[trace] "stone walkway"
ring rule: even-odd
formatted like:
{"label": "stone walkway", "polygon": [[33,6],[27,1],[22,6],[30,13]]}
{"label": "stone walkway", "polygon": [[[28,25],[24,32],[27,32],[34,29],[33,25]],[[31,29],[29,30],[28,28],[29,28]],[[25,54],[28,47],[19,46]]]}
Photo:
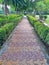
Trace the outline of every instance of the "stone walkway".
{"label": "stone walkway", "polygon": [[8,45],[7,49],[0,57],[0,65],[46,65],[46,60],[44,55],[41,49],[39,44],[42,43],[38,40],[38,36],[37,38],[36,34],[34,30],[29,23],[27,19],[28,18],[23,18],[21,22],[19,24],[15,29],[12,36],[8,42],[7,41]]}

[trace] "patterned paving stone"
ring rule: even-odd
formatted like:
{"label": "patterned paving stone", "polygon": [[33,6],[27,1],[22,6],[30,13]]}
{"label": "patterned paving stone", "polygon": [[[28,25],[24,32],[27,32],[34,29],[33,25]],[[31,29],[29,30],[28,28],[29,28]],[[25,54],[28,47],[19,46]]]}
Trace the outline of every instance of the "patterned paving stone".
{"label": "patterned paving stone", "polygon": [[39,42],[38,37],[37,37],[35,32],[34,29],[35,28],[32,28],[27,19],[28,18],[23,18],[21,22],[19,24],[15,29],[10,40],[6,43],[8,43],[8,47],[6,51],[0,56],[0,65],[46,65],[46,60],[44,55],[40,47],[39,43],[42,43],[40,42]]}

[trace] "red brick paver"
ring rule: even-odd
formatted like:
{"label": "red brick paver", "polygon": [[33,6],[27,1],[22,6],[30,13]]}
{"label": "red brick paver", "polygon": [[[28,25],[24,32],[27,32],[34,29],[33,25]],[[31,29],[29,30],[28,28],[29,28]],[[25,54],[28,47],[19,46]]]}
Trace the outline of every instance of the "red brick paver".
{"label": "red brick paver", "polygon": [[39,43],[40,43],[39,40],[38,40],[33,28],[32,28],[27,19],[28,18],[23,18],[21,22],[20,24],[19,22],[19,24],[15,29],[11,38],[7,43],[9,44],[6,51],[1,55],[3,56],[0,56],[0,65],[46,65],[46,60],[44,55],[42,51],[41,50]]}

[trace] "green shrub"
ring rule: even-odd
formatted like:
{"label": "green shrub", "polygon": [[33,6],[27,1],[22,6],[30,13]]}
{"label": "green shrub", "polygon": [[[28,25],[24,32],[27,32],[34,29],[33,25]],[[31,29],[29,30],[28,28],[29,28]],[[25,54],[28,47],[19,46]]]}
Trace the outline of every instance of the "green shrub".
{"label": "green shrub", "polygon": [[13,15],[1,16],[0,17],[0,27],[6,24],[7,23],[11,23],[11,22],[15,24],[17,24],[17,22],[23,17],[20,15],[14,15],[13,13]]}
{"label": "green shrub", "polygon": [[7,16],[4,15],[0,15],[0,27],[7,23]]}
{"label": "green shrub", "polygon": [[6,18],[8,16],[4,15],[0,15],[0,18]]}
{"label": "green shrub", "polygon": [[45,40],[48,45],[49,45],[49,33],[48,33]]}
{"label": "green shrub", "polygon": [[7,19],[5,18],[6,19],[0,18],[0,27],[7,23]]}
{"label": "green shrub", "polygon": [[0,45],[4,44],[3,43],[7,38],[13,29],[14,27],[13,23],[7,23],[9,24],[5,24],[1,29],[0,27]]}
{"label": "green shrub", "polygon": [[48,18],[46,17],[48,16],[44,15],[44,19]]}
{"label": "green shrub", "polygon": [[5,30],[1,28],[0,29],[0,46],[2,46],[4,41],[5,41],[6,33],[5,35]]}
{"label": "green shrub", "polygon": [[7,23],[9,24],[5,24],[2,28],[5,30],[7,37],[8,37],[10,33],[13,29],[14,28],[14,24],[12,23]]}
{"label": "green shrub", "polygon": [[28,17],[28,18],[31,24],[34,25],[34,24],[37,20],[35,17],[29,16]]}
{"label": "green shrub", "polygon": [[47,44],[49,44],[49,27],[45,26],[44,24],[39,21],[38,22],[35,18],[35,21],[32,17],[32,20],[30,17],[32,16],[28,16],[28,18],[31,23],[34,27],[39,36],[42,40],[43,41]]}
{"label": "green shrub", "polygon": [[7,18],[7,23],[11,23],[11,22],[15,24],[19,23],[17,22],[23,17],[19,15],[8,15]]}
{"label": "green shrub", "polygon": [[14,22],[16,18],[16,15],[9,15],[7,16],[8,18],[8,24],[10,22]]}
{"label": "green shrub", "polygon": [[41,30],[41,34],[40,35],[41,39],[45,42],[45,39],[47,35],[49,32],[49,28],[46,26],[41,27],[42,29]]}
{"label": "green shrub", "polygon": [[[9,21],[8,23],[8,17],[7,20],[6,25],[5,22],[3,20],[2,23],[4,24],[0,29],[0,45],[1,47],[6,40],[12,31],[19,22],[21,20],[22,16],[19,17],[18,15],[18,17],[12,16]],[[13,20],[13,21],[12,22],[12,20]],[[1,23],[1,25],[2,25],[2,24]],[[3,22],[4,22],[4,23],[3,23]]]}
{"label": "green shrub", "polygon": [[42,25],[43,24],[39,22],[35,22],[34,25],[35,28],[38,33],[38,31],[41,32],[39,31]]}
{"label": "green shrub", "polygon": [[35,29],[39,35],[42,40],[44,41],[46,37],[48,32],[49,32],[49,28],[41,23],[40,22],[36,22],[34,25]]}

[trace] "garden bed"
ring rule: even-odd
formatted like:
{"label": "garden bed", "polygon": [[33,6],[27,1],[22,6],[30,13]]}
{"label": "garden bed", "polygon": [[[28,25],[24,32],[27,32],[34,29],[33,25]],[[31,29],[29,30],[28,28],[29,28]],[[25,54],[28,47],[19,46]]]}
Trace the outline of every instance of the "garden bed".
{"label": "garden bed", "polygon": [[[1,19],[0,22],[1,27],[0,28],[0,48],[7,39],[12,31],[15,27],[20,21],[22,17],[22,15],[7,15],[9,16],[5,16],[4,20],[1,16],[0,19]],[[5,19],[6,19],[6,20],[5,21]]]}
{"label": "garden bed", "polygon": [[40,38],[44,43],[48,48],[49,46],[49,27],[45,26],[42,22],[38,21],[35,17],[31,16],[28,16],[28,18],[32,26],[34,26],[34,28],[36,32]]}

